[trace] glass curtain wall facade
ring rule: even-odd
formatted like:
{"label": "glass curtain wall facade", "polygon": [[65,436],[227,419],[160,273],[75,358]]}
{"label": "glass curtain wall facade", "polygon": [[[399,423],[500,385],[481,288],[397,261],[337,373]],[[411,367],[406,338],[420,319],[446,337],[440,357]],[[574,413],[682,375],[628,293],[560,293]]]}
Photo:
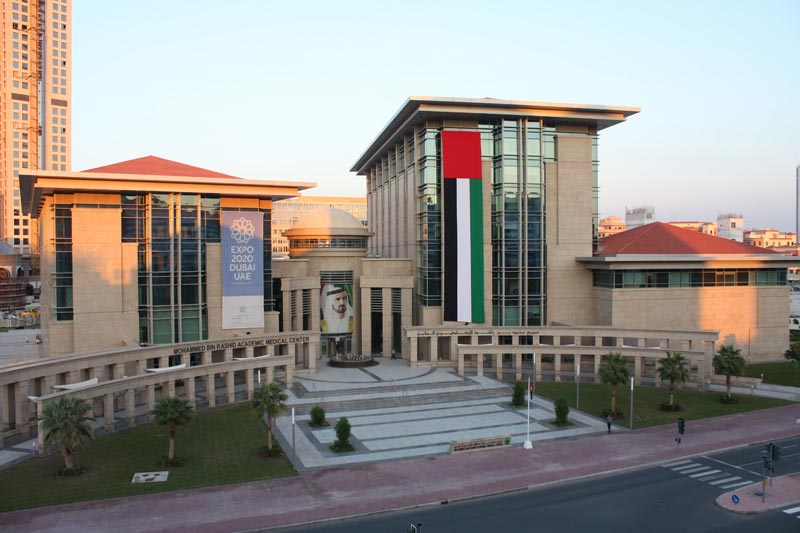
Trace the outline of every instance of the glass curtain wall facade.
{"label": "glass curtain wall facade", "polygon": [[[212,196],[182,193],[122,194],[122,242],[137,242],[138,268],[139,336],[141,344],[164,344],[208,339],[207,265],[206,244],[220,242],[220,198]],[[263,210],[264,218],[264,312],[273,310],[269,210]]]}

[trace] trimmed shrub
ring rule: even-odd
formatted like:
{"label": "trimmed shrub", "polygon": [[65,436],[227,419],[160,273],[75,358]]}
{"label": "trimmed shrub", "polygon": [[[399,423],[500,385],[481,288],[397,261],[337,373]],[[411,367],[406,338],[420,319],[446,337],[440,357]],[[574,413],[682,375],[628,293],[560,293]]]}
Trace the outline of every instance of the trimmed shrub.
{"label": "trimmed shrub", "polygon": [[515,381],[512,397],[512,406],[517,407],[521,407],[525,405],[526,383],[522,381]]}
{"label": "trimmed shrub", "polygon": [[569,424],[568,420],[569,408],[567,401],[564,397],[561,397],[556,400],[554,405],[556,417],[555,424],[559,426],[563,426]]}
{"label": "trimmed shrub", "polygon": [[341,452],[352,451],[355,449],[349,441],[351,433],[351,425],[345,416],[336,423],[335,430],[338,439],[329,447],[335,452]]}
{"label": "trimmed shrub", "polygon": [[316,405],[311,409],[310,414],[310,426],[315,427],[321,427],[329,425],[326,419],[326,414],[324,408],[318,405]]}

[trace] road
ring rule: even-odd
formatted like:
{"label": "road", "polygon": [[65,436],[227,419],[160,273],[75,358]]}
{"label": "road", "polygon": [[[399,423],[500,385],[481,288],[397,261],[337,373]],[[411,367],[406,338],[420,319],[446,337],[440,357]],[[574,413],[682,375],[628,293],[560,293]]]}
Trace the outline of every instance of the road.
{"label": "road", "polygon": [[[701,456],[618,475],[609,475],[591,479],[495,496],[361,518],[287,529],[293,533],[306,532],[405,532],[410,524],[422,523],[421,533],[444,533],[526,531],[589,531],[593,533],[626,531],[665,532],[740,532],[767,531],[771,533],[800,531],[800,512],[789,514],[777,509],[760,515],[740,515],[722,509],[713,502],[721,494],[760,480],[762,445],[744,447],[723,453]],[[800,472],[800,437],[775,442],[783,447],[783,457],[776,465],[776,476]]]}

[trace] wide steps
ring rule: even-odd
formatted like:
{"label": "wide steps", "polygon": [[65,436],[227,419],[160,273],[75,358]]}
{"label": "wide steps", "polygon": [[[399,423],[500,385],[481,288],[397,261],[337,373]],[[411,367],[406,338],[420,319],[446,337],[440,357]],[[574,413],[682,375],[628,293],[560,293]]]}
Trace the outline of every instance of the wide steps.
{"label": "wide steps", "polygon": [[[337,400],[327,393],[306,394],[302,399],[302,405],[291,402],[287,403],[290,407],[294,407],[297,414],[308,414],[315,405],[320,405],[328,412],[354,411],[395,407],[427,405],[441,403],[454,403],[466,401],[488,399],[507,399],[510,403],[511,397],[511,388],[506,386],[501,388],[461,390],[436,393],[410,394],[399,394],[377,398],[362,398],[347,400]],[[363,390],[350,390],[349,395],[359,394]],[[378,388],[380,392],[391,392],[385,388]],[[316,399],[319,403],[305,403]]]}

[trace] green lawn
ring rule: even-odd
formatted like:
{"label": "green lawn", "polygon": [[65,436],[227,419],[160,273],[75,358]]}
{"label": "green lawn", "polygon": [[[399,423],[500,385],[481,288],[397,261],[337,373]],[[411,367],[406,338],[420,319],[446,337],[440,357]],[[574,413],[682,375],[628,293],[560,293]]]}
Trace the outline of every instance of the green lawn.
{"label": "green lawn", "polygon": [[[719,401],[721,394],[717,392],[704,393],[691,390],[676,390],[674,401],[684,409],[678,412],[665,412],[660,409],[660,405],[669,401],[668,388],[636,387],[634,391],[634,429],[671,423],[675,423],[678,417],[682,417],[687,421],[785,405],[793,403],[788,401],[745,395],[733,395],[741,400],[735,404],[727,405]],[[580,388],[580,410],[601,418],[603,410],[610,408],[611,396],[611,388],[607,385],[581,383]],[[571,409],[576,407],[576,383],[536,382],[536,394],[554,400],[561,396],[566,397]],[[629,426],[630,406],[630,386],[620,386],[617,393],[617,409],[625,414],[624,419],[616,422]]]}
{"label": "green lawn", "polygon": [[764,383],[780,385],[800,387],[800,380],[794,363],[790,361],[783,362],[750,364],[745,367],[745,376],[759,378],[763,374]]}
{"label": "green lawn", "polygon": [[[75,478],[56,476],[56,470],[63,462],[60,455],[28,460],[0,471],[0,511],[72,502],[161,492],[297,475],[287,458],[262,459],[257,456],[258,449],[266,444],[265,424],[252,416],[249,403],[230,407],[201,411],[186,428],[179,429],[176,438],[176,456],[186,460],[186,464],[177,468],[161,468],[158,463],[168,449],[168,428],[150,424],[100,438],[82,446],[75,454],[75,461],[88,467],[89,471]],[[166,483],[132,484],[131,480],[135,472],[148,472],[169,470],[169,479]]]}

